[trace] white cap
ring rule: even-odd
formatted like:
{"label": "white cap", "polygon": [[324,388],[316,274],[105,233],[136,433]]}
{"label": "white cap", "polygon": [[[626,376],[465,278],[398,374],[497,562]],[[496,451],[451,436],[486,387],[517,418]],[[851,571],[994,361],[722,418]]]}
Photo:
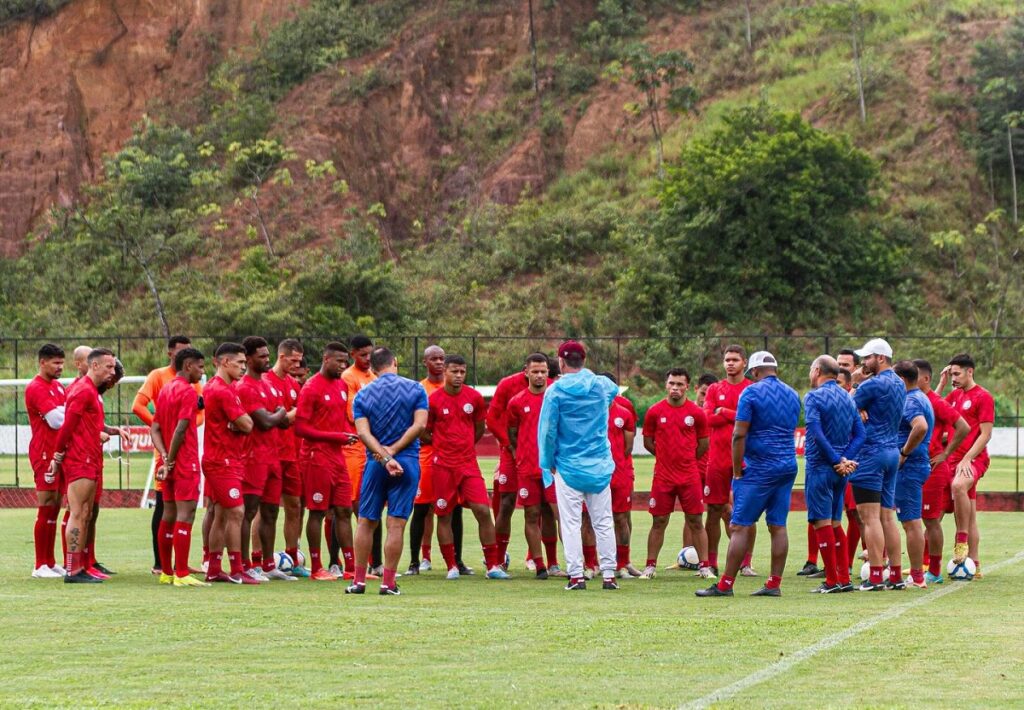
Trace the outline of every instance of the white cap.
{"label": "white cap", "polygon": [[890,345],[884,339],[876,338],[868,341],[864,347],[854,352],[860,357],[866,357],[872,355],[879,355],[884,356],[890,359],[893,357],[893,351]]}
{"label": "white cap", "polygon": [[748,367],[746,371],[749,372],[758,367],[779,367],[776,359],[769,351],[757,351],[752,354],[748,361]]}

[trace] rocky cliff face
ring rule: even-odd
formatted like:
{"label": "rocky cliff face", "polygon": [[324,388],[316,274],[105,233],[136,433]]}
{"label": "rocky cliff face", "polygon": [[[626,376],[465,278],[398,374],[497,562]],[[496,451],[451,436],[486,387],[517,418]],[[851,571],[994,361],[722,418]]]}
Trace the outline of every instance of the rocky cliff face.
{"label": "rocky cliff face", "polygon": [[25,21],[0,29],[0,253],[6,256],[17,254],[32,223],[53,204],[70,204],[83,185],[99,176],[102,155],[119,147],[152,100],[176,101],[193,95],[213,61],[226,49],[245,47],[259,26],[281,20],[298,3],[291,0],[75,0],[54,16],[37,23]]}

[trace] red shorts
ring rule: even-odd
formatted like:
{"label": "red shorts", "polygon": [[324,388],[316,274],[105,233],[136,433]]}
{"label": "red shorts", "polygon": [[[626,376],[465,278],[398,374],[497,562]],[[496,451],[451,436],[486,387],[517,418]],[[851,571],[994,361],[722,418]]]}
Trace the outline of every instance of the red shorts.
{"label": "red shorts", "polygon": [[730,503],[732,491],[732,484],[733,476],[731,467],[728,469],[713,469],[709,467],[704,482],[703,492],[704,502],[710,505],[726,505]]}
{"label": "red shorts", "polygon": [[663,516],[671,514],[675,507],[675,501],[678,499],[685,514],[702,514],[704,510],[704,504],[699,477],[694,477],[691,481],[683,483],[667,483],[655,479],[652,484],[651,497],[649,501],[649,512],[654,516]]}
{"label": "red shorts", "polygon": [[432,467],[430,461],[424,462],[421,461],[419,484],[413,504],[433,504],[435,500],[432,471]]}
{"label": "red shorts", "polygon": [[215,504],[225,508],[233,508],[243,505],[242,489],[243,469],[242,464],[227,466],[206,462],[203,467],[206,478],[206,494]]}
{"label": "red shorts", "polygon": [[852,489],[852,484],[848,483],[845,489],[844,499],[845,508],[847,511],[856,510],[857,508]]}
{"label": "red shorts", "polygon": [[251,460],[243,463],[244,471],[243,476],[242,491],[243,495],[252,496],[250,495],[262,496],[266,487],[268,479],[271,473],[271,464],[266,461],[259,461]]}
{"label": "red shorts", "polygon": [[81,467],[83,468],[62,468],[62,477],[65,489],[77,480],[85,479],[94,481],[99,485],[102,479],[102,470],[93,468]]}
{"label": "red shorts", "polygon": [[330,508],[352,508],[353,504],[351,487],[346,466],[340,463],[311,459],[302,462],[303,496],[305,507],[313,511],[324,511]]}
{"label": "red shorts", "polygon": [[519,476],[517,472],[514,460],[511,454],[506,449],[502,449],[498,466],[495,472],[493,480],[493,490],[501,494],[518,494],[519,488]]}
{"label": "red shorts", "polygon": [[197,501],[199,496],[199,481],[200,477],[198,464],[186,464],[181,468],[175,467],[171,475],[163,481],[162,493],[164,501]]}
{"label": "red shorts", "polygon": [[303,491],[302,478],[300,474],[300,467],[296,461],[281,461],[281,491],[282,495],[294,497],[302,497]]}
{"label": "red shorts", "polygon": [[629,512],[632,510],[632,497],[634,485],[634,477],[627,474],[616,474],[612,476],[610,489],[611,491],[611,504],[613,514]]}
{"label": "red shorts", "polygon": [[544,501],[551,502],[549,496],[548,489],[554,490],[554,485],[544,488],[543,479],[539,476],[524,476],[520,478],[520,487],[518,491],[518,499],[520,504],[525,507],[539,506]]}
{"label": "red shorts", "polygon": [[50,466],[50,460],[33,463],[34,482],[36,491],[57,492],[63,492],[61,485],[61,479],[64,474],[62,469],[59,467],[53,483],[47,483],[44,477],[48,474]]}
{"label": "red shorts", "polygon": [[933,468],[922,489],[922,519],[939,519],[946,513],[953,513],[952,487],[953,472],[947,461]]}
{"label": "red shorts", "polygon": [[[977,490],[976,492],[977,485],[980,480],[985,474],[989,466],[989,461],[980,461],[976,458],[972,463],[972,471],[974,482],[968,492],[968,496],[970,500],[976,500]],[[951,477],[955,479],[956,473],[956,468],[959,462],[947,460],[951,473]]]}
{"label": "red shorts", "polygon": [[448,467],[440,464],[435,460],[432,464],[432,470],[434,489],[437,498],[434,504],[436,514],[442,516],[450,514],[453,505],[458,504],[464,505],[477,504],[488,505],[489,501],[486,487],[481,473],[475,461],[455,467]]}

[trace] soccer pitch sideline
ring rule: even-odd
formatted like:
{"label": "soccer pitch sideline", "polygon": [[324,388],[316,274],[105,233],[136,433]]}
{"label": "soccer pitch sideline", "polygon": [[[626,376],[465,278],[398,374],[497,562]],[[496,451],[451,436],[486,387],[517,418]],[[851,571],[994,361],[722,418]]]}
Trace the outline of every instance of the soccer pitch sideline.
{"label": "soccer pitch sideline", "polygon": [[[801,706],[1021,706],[1024,697],[1024,516],[1011,513],[981,513],[984,580],[899,592],[812,595],[807,592],[821,581],[796,577],[806,550],[806,522],[801,514],[790,515],[791,552],[780,600],[747,596],[764,581],[739,578],[733,599],[697,599],[692,592],[704,585],[687,572],[661,569],[654,581],[624,580],[620,591],[563,591],[564,580],[536,581],[523,567],[522,516],[515,517],[511,582],[488,581],[479,575],[448,583],[440,570],[401,580],[402,597],[378,597],[374,581],[364,597],[345,597],[342,583],[277,582],[255,587],[176,588],[159,585],[150,573],[149,510],[104,510],[100,518],[99,558],[120,573],[103,585],[77,586],[31,578],[33,509],[0,512],[0,707],[109,706],[297,706],[310,704],[414,707],[441,706],[562,705],[671,707],[694,702],[724,707]],[[650,516],[634,512],[633,559],[643,559]],[[681,516],[675,517],[659,562],[670,564],[680,546]],[[767,536],[761,527],[754,563],[761,575],[767,572]],[[467,563],[480,569],[471,515],[466,530]]]}

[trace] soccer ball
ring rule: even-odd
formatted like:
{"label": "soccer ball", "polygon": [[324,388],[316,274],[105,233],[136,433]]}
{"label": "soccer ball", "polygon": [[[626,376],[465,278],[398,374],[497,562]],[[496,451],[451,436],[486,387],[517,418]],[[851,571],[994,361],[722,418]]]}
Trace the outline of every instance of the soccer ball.
{"label": "soccer ball", "polygon": [[297,552],[297,558],[295,561],[296,566],[304,567],[306,560],[300,548]]}
{"label": "soccer ball", "polygon": [[975,562],[971,558],[967,558],[961,563],[957,563],[951,559],[947,566],[947,573],[950,578],[956,580],[969,581],[973,578],[977,570]]}
{"label": "soccer ball", "polygon": [[294,563],[292,557],[286,552],[280,551],[275,554],[275,564],[278,569],[284,572],[286,572],[292,569]]}
{"label": "soccer ball", "polygon": [[699,569],[699,556],[696,550],[693,546],[688,546],[681,549],[677,556],[677,563],[680,568],[691,570],[695,570]]}
{"label": "soccer ball", "polygon": [[[870,562],[865,561],[861,568],[860,575],[862,581],[868,581],[870,578]],[[882,572],[882,579],[883,583],[889,580],[890,570],[887,565]]]}

